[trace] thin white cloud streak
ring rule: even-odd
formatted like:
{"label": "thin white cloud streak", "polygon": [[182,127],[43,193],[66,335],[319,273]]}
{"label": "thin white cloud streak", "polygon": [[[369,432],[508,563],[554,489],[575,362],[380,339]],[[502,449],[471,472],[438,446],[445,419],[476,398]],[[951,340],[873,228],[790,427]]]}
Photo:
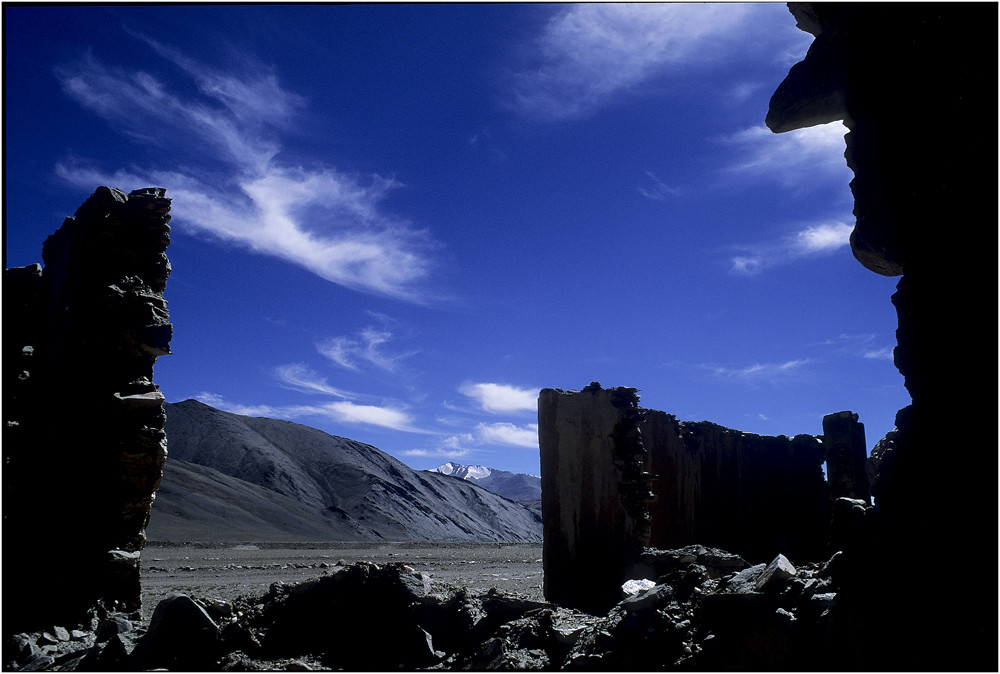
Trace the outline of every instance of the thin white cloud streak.
{"label": "thin white cloud streak", "polygon": [[804,366],[811,362],[807,359],[797,359],[779,363],[755,363],[750,366],[742,368],[731,368],[713,365],[704,365],[700,367],[708,370],[718,377],[728,380],[738,381],[746,383],[757,383],[764,382],[775,383],[801,377]]}
{"label": "thin white cloud streak", "polygon": [[667,185],[660,180],[656,175],[649,171],[644,172],[652,183],[652,187],[637,187],[637,191],[643,196],[654,201],[665,201],[668,197],[681,195],[682,190]]}
{"label": "thin white cloud streak", "polygon": [[403,455],[422,458],[434,458],[432,457],[455,459],[464,457],[479,451],[471,447],[477,443],[475,437],[468,432],[456,435],[449,436],[440,441],[434,449],[417,448],[401,452]]}
{"label": "thin white cloud streak", "polygon": [[750,4],[676,3],[582,3],[570,5],[551,18],[532,46],[528,64],[515,75],[508,94],[510,106],[532,116],[551,119],[571,118],[589,113],[621,92],[630,90],[664,72],[722,59],[736,52],[744,57],[763,42],[774,43],[772,51],[784,54],[791,49],[801,57],[809,40],[798,35],[790,18],[785,30],[773,30],[773,9]]}
{"label": "thin white cloud streak", "polygon": [[305,105],[305,99],[284,90],[270,67],[255,61],[249,65],[255,72],[253,79],[243,80],[206,69],[202,65],[187,57],[183,53],[145,35],[125,28],[126,32],[145,42],[162,57],[180,67],[194,79],[202,92],[226,106],[232,114],[244,122],[283,122],[290,119],[297,109]]}
{"label": "thin white cloud streak", "polygon": [[832,253],[839,249],[848,245],[853,225],[841,222],[835,222],[808,226],[791,235],[775,241],[759,244],[739,246],[740,254],[730,257],[730,271],[740,275],[751,276],[771,268],[792,263],[803,258]]}
{"label": "thin white cloud streak", "polygon": [[507,446],[538,450],[538,424],[529,424],[521,426],[508,422],[497,422],[495,423],[478,423],[471,432],[452,435],[443,438],[434,449],[419,448],[402,452],[406,456],[429,458],[433,457],[460,458],[483,451],[482,446]]}
{"label": "thin white cloud streak", "polygon": [[291,124],[304,99],[282,89],[275,75],[265,70],[246,77],[212,71],[151,42],[195,80],[201,98],[188,100],[170,93],[167,84],[144,72],[131,73],[105,66],[89,55],[55,71],[66,94],[128,135],[159,144],[169,137],[174,155],[186,149],[198,166],[169,171],[154,168],[104,171],[76,161],[58,164],[56,173],[72,184],[93,187],[94,181],[139,187],[155,184],[166,188],[173,201],[174,223],[186,231],[207,234],[221,241],[297,264],[324,279],[352,289],[414,301],[423,299],[416,286],[428,276],[431,264],[429,252],[434,246],[427,232],[412,228],[408,222],[384,213],[379,202],[400,183],[376,175],[364,180],[326,166],[305,167],[280,164],[280,133]]}
{"label": "thin white cloud streak", "polygon": [[346,401],[326,403],[320,407],[322,411],[327,413],[337,420],[347,423],[363,423],[398,430],[403,430],[411,432],[419,432],[412,426],[412,418],[404,410],[368,405],[361,405]]}
{"label": "thin white cloud streak", "polygon": [[356,395],[345,392],[329,385],[326,380],[302,364],[287,364],[275,368],[274,372],[280,383],[287,388],[305,393],[329,395],[346,399],[356,397]]}
{"label": "thin white cloud streak", "polygon": [[418,458],[437,458],[458,459],[469,455],[472,451],[468,450],[451,450],[440,448],[431,450],[425,449],[414,449],[401,451],[400,455]]}
{"label": "thin white cloud streak", "polygon": [[849,182],[852,174],[844,158],[846,144],[844,137],[848,130],[840,121],[777,134],[773,133],[763,124],[749,128],[720,139],[720,143],[734,149],[736,156],[725,169],[726,173],[759,179],[773,180],[788,188],[800,187],[811,184],[842,181],[845,186]]}
{"label": "thin white cloud streak", "polygon": [[475,428],[475,433],[480,443],[487,444],[497,444],[538,449],[538,429],[537,424],[529,424],[525,426],[519,426],[506,422],[498,422],[491,424],[479,423]]}
{"label": "thin white cloud streak", "polygon": [[[197,400],[205,404],[230,413],[247,416],[279,418],[290,418],[296,416],[295,408],[287,407],[277,407],[266,405],[246,405],[229,402],[220,395],[205,391],[192,396]],[[292,414],[287,414],[290,410]]]}
{"label": "thin white cloud streak", "polygon": [[244,405],[227,401],[221,396],[208,392],[199,393],[195,398],[209,405],[232,413],[250,416],[263,416],[290,420],[305,417],[320,417],[340,423],[351,424],[363,424],[411,433],[432,434],[431,432],[417,428],[414,424],[411,415],[401,408],[358,404],[347,401],[332,402],[319,405],[294,405],[282,406],[260,405]]}
{"label": "thin white cloud streak", "polygon": [[482,410],[492,413],[508,413],[519,412],[537,409],[538,389],[524,389],[508,385],[492,383],[467,383],[460,386],[458,392],[477,401]]}
{"label": "thin white cloud streak", "polygon": [[397,354],[387,354],[380,348],[392,339],[392,332],[371,327],[367,327],[358,333],[357,338],[344,336],[330,338],[321,342],[316,345],[317,351],[334,363],[348,369],[356,371],[360,370],[359,362],[364,361],[388,372],[395,372],[398,362],[415,354],[418,352],[409,352]]}
{"label": "thin white cloud streak", "polygon": [[[234,77],[202,69],[198,72],[191,61],[185,69],[194,79],[205,99],[201,101],[182,100],[168,92],[163,82],[145,72],[128,73],[122,69],[104,66],[88,53],[74,64],[54,69],[64,91],[79,103],[132,135],[154,140],[170,137],[173,142],[193,137],[203,147],[213,147],[238,166],[259,172],[264,170],[280,148],[265,132],[265,126],[283,125],[303,102],[301,98],[282,89],[273,74],[258,74],[254,80],[245,83]],[[230,94],[240,90],[242,100],[237,100]]]}
{"label": "thin white cloud streak", "polygon": [[834,340],[827,340],[823,345],[832,345],[836,347],[835,351],[853,357],[860,357],[865,359],[894,361],[894,346],[888,346],[875,347],[871,344],[878,337],[874,334],[861,334],[855,335],[841,334]]}

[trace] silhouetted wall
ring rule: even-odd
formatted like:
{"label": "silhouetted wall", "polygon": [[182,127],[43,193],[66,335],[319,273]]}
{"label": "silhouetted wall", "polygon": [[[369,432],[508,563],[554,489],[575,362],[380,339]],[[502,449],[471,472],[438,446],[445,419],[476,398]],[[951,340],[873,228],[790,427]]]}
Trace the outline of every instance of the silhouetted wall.
{"label": "silhouetted wall", "polygon": [[674,416],[658,411],[647,411],[640,428],[648,450],[656,500],[649,505],[652,518],[650,546],[669,549],[697,543],[736,552],[754,563],[771,560],[779,552],[796,561],[819,559],[826,551],[829,517],[827,487],[823,474],[824,447],[819,438],[807,435],[770,437],[736,431],[708,422],[678,422]]}
{"label": "silhouetted wall", "polygon": [[145,543],[144,531],[166,453],[164,398],[153,381],[153,366],[158,356],[168,354],[172,330],[163,294],[170,267],[165,251],[169,243],[170,202],[159,187],[125,193],[102,186],[43,244],[44,269],[37,265],[4,271],[4,472],[4,618],[7,631],[44,627],[78,618],[99,599],[126,611],[140,608],[139,554]]}
{"label": "silhouetted wall", "polygon": [[[672,549],[698,543],[737,553],[753,563],[769,561],[780,553],[799,563],[828,557],[831,527],[831,492],[822,470],[827,454],[823,436],[770,437],[740,432],[707,422],[682,422],[663,412],[639,408],[636,389],[621,387],[604,389],[594,382],[579,392],[544,388],[539,395],[539,435],[543,507],[545,595],[550,601],[587,610],[606,610],[620,598],[620,584],[630,578],[643,548]],[[852,412],[840,412],[824,417],[824,427],[830,426],[840,459],[831,469],[831,482],[840,485],[865,475],[864,429]]]}
{"label": "silhouetted wall", "polygon": [[549,601],[600,613],[619,600],[619,587],[649,537],[649,524],[645,506],[645,466],[648,461],[637,432],[640,415],[636,390],[625,388],[602,389],[598,384],[592,384],[578,393],[546,388],[540,392],[538,405],[542,500],[544,592]]}

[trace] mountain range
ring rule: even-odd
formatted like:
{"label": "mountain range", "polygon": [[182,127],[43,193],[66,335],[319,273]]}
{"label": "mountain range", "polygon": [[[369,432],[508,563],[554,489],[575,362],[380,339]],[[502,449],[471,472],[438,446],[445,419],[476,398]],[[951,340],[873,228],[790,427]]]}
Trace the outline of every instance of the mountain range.
{"label": "mountain range", "polygon": [[168,456],[147,531],[148,540],[158,541],[540,541],[542,534],[540,514],[469,481],[430,471],[417,471],[372,446],[288,421],[238,415],[219,410],[192,399],[166,405]]}
{"label": "mountain range", "polygon": [[518,502],[540,514],[541,508],[541,478],[538,476],[501,470],[478,465],[466,465],[449,462],[439,466],[431,471],[464,479],[479,485],[497,494]]}

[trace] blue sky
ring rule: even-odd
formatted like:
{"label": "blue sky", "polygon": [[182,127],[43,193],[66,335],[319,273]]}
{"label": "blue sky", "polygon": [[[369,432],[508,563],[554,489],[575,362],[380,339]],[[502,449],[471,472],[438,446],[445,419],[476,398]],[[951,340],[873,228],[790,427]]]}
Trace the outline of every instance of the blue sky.
{"label": "blue sky", "polygon": [[161,185],[173,199],[172,272],[166,292],[174,325],[173,355],[159,358],[154,375],[169,402],[195,398],[229,411],[285,418],[375,445],[419,469],[454,461],[538,474],[535,399],[540,388],[580,389],[591,382],[638,387],[645,407],[765,435],[820,434],[822,415],[851,408],[866,425],[869,448],[893,426],[894,413],[909,401],[891,358],[896,320],[889,298],[897,280],[876,276],[854,260],[846,243],[854,220],[840,123],[774,136],[762,125],[770,94],[811,43],[782,4],[413,5],[5,6],[5,225],[7,267],[40,262],[42,241],[100,184],[131,189]]}

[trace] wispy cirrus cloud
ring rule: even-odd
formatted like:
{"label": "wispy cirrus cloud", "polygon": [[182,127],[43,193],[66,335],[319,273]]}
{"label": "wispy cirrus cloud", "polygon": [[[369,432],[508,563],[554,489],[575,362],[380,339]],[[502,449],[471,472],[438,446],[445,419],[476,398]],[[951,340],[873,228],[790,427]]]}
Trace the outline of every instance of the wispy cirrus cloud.
{"label": "wispy cirrus cloud", "polygon": [[208,405],[233,413],[250,416],[263,416],[290,420],[305,417],[315,417],[346,424],[363,424],[412,433],[428,434],[430,432],[417,427],[411,415],[404,409],[400,407],[358,404],[350,401],[338,401],[315,405],[286,405],[282,406],[262,405],[248,405],[230,402],[219,395],[209,392],[202,392],[194,397]]}
{"label": "wispy cirrus cloud", "polygon": [[656,175],[649,171],[645,171],[645,175],[649,178],[649,185],[637,187],[637,191],[646,198],[655,201],[665,201],[668,197],[677,196],[682,193],[681,189],[669,186],[659,179]]}
{"label": "wispy cirrus cloud", "polygon": [[404,359],[416,354],[418,352],[387,353],[382,347],[392,339],[392,332],[371,327],[366,327],[353,337],[342,336],[326,339],[316,345],[317,351],[334,363],[348,369],[358,371],[362,360],[388,372],[394,372],[399,362]]}
{"label": "wispy cirrus cloud", "polygon": [[834,339],[826,340],[819,345],[832,347],[835,353],[855,358],[862,358],[870,360],[883,360],[892,361],[894,357],[894,347],[886,345],[876,346],[877,335],[869,333],[862,334],[840,334]]}
{"label": "wispy cirrus cloud", "polygon": [[195,84],[195,93],[177,94],[182,85],[146,72],[130,72],[104,64],[89,54],[54,70],[66,94],[128,136],[159,145],[169,139],[172,154],[190,158],[186,166],[169,170],[157,166],[105,169],[77,159],[64,161],[56,167],[57,174],[72,184],[91,187],[97,182],[131,188],[154,184],[166,187],[173,200],[174,223],[183,231],[205,234],[219,241],[294,263],[329,281],[359,291],[423,302],[420,284],[430,274],[432,249],[436,247],[427,231],[414,228],[409,222],[385,211],[380,202],[401,183],[392,178],[357,176],[325,165],[303,166],[281,162],[282,138],[306,100],[284,89],[274,72],[259,66],[244,74],[210,69],[151,40],[145,40],[156,52],[176,66]]}
{"label": "wispy cirrus cloud", "polygon": [[809,359],[796,359],[779,363],[755,363],[749,366],[737,368],[705,364],[700,367],[723,379],[753,384],[760,383],[777,383],[799,378],[803,376],[805,366],[809,363]]}
{"label": "wispy cirrus cloud", "polygon": [[739,252],[730,258],[730,271],[742,275],[753,275],[771,268],[791,263],[804,258],[831,253],[849,244],[850,235],[854,225],[841,222],[833,222],[808,226],[790,235],[774,241],[748,245],[734,246]]}
{"label": "wispy cirrus cloud", "polygon": [[738,50],[744,58],[764,42],[784,58],[790,50],[800,57],[811,39],[798,35],[791,20],[786,31],[756,31],[757,20],[776,10],[765,5],[696,3],[579,3],[560,8],[529,47],[527,63],[513,76],[508,93],[509,106],[529,115],[550,119],[578,117],[589,113],[622,92],[632,90],[652,78],[674,69],[720,60]]}
{"label": "wispy cirrus cloud", "polygon": [[528,411],[537,409],[538,389],[525,389],[509,385],[492,383],[465,383],[458,388],[460,393],[475,400],[483,411],[494,413],[508,413]]}
{"label": "wispy cirrus cloud", "polygon": [[472,450],[462,449],[449,449],[442,447],[432,449],[425,449],[417,448],[403,451],[399,453],[404,456],[419,458],[435,458],[458,459],[468,456]]}
{"label": "wispy cirrus cloud", "polygon": [[276,367],[274,373],[281,384],[287,388],[305,393],[329,395],[346,399],[356,397],[356,395],[348,393],[329,385],[326,380],[307,367],[301,364],[288,364]]}
{"label": "wispy cirrus cloud", "polygon": [[538,449],[538,431],[537,424],[529,424],[521,426],[508,422],[498,422],[494,423],[479,423],[469,432],[450,435],[444,438],[433,448],[419,448],[403,451],[402,455],[421,458],[446,458],[450,459],[461,458],[485,451],[484,447],[501,446]]}
{"label": "wispy cirrus cloud", "polygon": [[[194,82],[201,97],[197,99],[183,99],[173,94],[161,78],[143,71],[129,72],[121,68],[104,65],[88,52],[75,62],[55,68],[55,74],[67,94],[81,105],[114,124],[127,134],[162,146],[168,137],[172,146],[194,143],[203,148],[213,148],[212,156],[251,171],[263,171],[281,148],[272,133],[286,126],[298,108],[303,107],[304,99],[282,89],[273,72],[260,72],[247,80],[199,67],[192,61],[173,58],[174,63],[184,63],[184,69]],[[165,57],[168,53],[155,42],[146,41]]]}
{"label": "wispy cirrus cloud", "polygon": [[402,451],[402,455],[420,458],[439,458],[456,459],[465,457],[478,451],[474,447],[476,440],[469,432],[445,437],[432,448],[416,448]]}
{"label": "wispy cirrus cloud", "polygon": [[846,145],[844,137],[848,130],[840,121],[777,134],[773,133],[763,124],[745,129],[720,139],[721,144],[732,149],[735,154],[725,169],[728,174],[775,181],[786,187],[795,188],[818,183],[841,183],[846,187],[853,176],[844,159]]}
{"label": "wispy cirrus cloud", "polygon": [[192,396],[197,400],[205,404],[227,412],[246,416],[280,418],[294,418],[302,415],[301,411],[309,408],[294,406],[247,405],[228,401],[222,396],[208,391],[204,391]]}

